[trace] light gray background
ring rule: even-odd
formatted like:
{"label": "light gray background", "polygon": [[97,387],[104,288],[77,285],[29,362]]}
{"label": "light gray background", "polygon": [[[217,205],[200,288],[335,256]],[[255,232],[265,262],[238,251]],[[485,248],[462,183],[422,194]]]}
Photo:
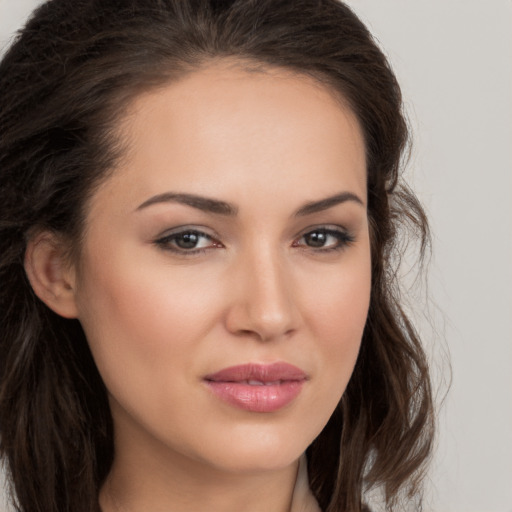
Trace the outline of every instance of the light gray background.
{"label": "light gray background", "polygon": [[[430,275],[430,292],[441,314],[432,311],[438,330],[446,342],[436,340],[432,349],[436,366],[442,361],[446,345],[451,353],[453,384],[440,415],[440,435],[429,486],[428,510],[435,512],[512,512],[512,199],[512,0],[349,0],[350,4],[369,26],[389,56],[401,82],[415,139],[415,148],[408,173],[430,215],[434,234],[434,255]],[[0,46],[4,46],[32,8],[40,2],[36,0],[0,0]]]}

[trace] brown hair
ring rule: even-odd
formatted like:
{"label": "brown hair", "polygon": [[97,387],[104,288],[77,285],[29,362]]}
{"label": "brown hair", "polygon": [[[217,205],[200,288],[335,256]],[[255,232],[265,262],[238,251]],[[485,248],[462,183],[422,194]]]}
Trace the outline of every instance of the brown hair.
{"label": "brown hair", "polygon": [[105,389],[78,321],[60,318],[35,297],[24,272],[25,245],[36,228],[64,234],[79,248],[86,202],[120,155],[114,129],[130,99],[140,92],[168,82],[214,58],[230,57],[260,64],[285,68],[320,80],[347,100],[362,126],[367,151],[368,199],[372,248],[372,286],[370,310],[356,367],[342,400],[323,431],[307,450],[311,488],[324,512],[360,512],[365,490],[381,486],[387,507],[392,508],[400,495],[417,496],[424,466],[432,448],[433,408],[427,362],[417,334],[400,305],[396,271],[398,237],[404,225],[420,238],[422,252],[428,242],[428,227],[420,204],[400,180],[400,165],[408,139],[398,83],[384,56],[366,28],[348,7],[335,0],[51,0],[37,9],[0,64],[0,401],[0,453],[6,460],[20,512],[98,512],[98,493],[113,461],[112,423]]}

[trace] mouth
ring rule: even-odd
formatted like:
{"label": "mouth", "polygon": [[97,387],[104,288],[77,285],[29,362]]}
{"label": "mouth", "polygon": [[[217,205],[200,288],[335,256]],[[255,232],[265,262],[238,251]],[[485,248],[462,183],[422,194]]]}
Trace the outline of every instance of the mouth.
{"label": "mouth", "polygon": [[304,384],[308,379],[307,374],[297,367],[283,362],[268,364],[248,364],[229,367],[207,376],[203,379],[211,391],[219,398],[230,405],[247,411],[265,413],[278,411],[291,403],[300,393]]}

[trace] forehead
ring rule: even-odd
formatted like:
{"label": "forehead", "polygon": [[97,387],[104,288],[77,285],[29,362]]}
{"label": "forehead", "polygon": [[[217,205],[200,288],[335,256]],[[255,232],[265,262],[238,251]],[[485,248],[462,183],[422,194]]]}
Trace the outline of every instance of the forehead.
{"label": "forehead", "polygon": [[337,94],[314,79],[278,68],[248,68],[234,62],[217,62],[187,75],[179,80],[138,96],[129,107],[118,130],[126,148],[120,164],[112,176],[112,182],[123,188],[127,199],[133,202],[170,189],[230,199],[244,197],[243,191],[255,190],[265,186],[275,194],[290,193],[290,187],[295,190],[317,188],[320,195],[329,195],[333,188],[353,188],[364,197],[366,182],[365,148],[358,120]]}

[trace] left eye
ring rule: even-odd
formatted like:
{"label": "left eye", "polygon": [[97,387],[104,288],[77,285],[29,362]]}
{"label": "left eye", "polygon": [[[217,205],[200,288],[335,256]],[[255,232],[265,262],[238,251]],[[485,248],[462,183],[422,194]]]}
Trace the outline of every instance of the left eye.
{"label": "left eye", "polygon": [[[223,245],[211,236],[201,231],[190,229],[172,233],[164,236],[155,241],[156,245],[166,250],[184,254],[192,254],[214,248],[224,247]],[[320,251],[341,250],[350,244],[354,239],[350,234],[342,230],[325,228],[319,228],[311,231],[304,234],[292,244],[296,247],[305,247],[311,249]]]}
{"label": "left eye", "polygon": [[193,252],[199,250],[203,250],[212,247],[220,247],[219,243],[215,241],[212,237],[203,232],[194,230],[187,230],[179,232],[172,233],[156,240],[156,244],[166,249],[173,250],[177,252]]}
{"label": "left eye", "polygon": [[305,234],[295,242],[294,246],[305,246],[312,249],[329,250],[334,250],[343,248],[353,241],[353,238],[346,232],[339,230],[323,228],[319,228],[311,231]]}

